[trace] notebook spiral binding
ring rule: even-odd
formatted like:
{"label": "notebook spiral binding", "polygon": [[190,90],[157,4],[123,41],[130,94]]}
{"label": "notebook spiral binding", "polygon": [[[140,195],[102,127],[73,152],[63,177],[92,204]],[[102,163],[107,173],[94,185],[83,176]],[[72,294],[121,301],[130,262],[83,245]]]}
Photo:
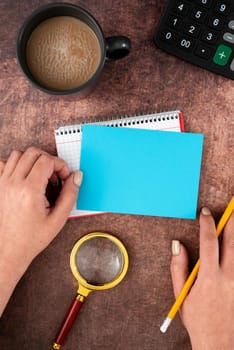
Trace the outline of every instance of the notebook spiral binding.
{"label": "notebook spiral binding", "polygon": [[116,115],[109,117],[103,117],[95,118],[91,117],[87,118],[83,118],[79,120],[79,124],[75,125],[63,126],[55,130],[55,134],[56,136],[80,133],[82,128],[82,124],[104,125],[111,127],[121,127],[144,124],[150,122],[150,123],[157,122],[164,122],[168,120],[178,119],[180,115],[180,111],[178,110],[169,112],[141,113],[129,116],[130,115],[126,115],[116,116]]}

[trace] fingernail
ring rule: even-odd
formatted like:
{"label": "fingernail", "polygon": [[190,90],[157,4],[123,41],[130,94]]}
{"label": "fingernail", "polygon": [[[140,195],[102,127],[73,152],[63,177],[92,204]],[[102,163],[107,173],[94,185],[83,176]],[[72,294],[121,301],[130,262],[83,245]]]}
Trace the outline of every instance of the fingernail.
{"label": "fingernail", "polygon": [[211,215],[211,212],[209,208],[205,207],[203,207],[201,211],[203,215],[207,216]]}
{"label": "fingernail", "polygon": [[51,176],[50,181],[52,184],[52,185],[57,186],[59,184],[59,180],[57,174],[56,175],[55,173]]}
{"label": "fingernail", "polygon": [[178,240],[172,240],[172,255],[180,255],[180,241]]}
{"label": "fingernail", "polygon": [[78,187],[80,187],[80,186],[82,182],[83,177],[83,173],[82,172],[78,170],[78,172],[77,170],[74,174],[73,180],[74,184]]}

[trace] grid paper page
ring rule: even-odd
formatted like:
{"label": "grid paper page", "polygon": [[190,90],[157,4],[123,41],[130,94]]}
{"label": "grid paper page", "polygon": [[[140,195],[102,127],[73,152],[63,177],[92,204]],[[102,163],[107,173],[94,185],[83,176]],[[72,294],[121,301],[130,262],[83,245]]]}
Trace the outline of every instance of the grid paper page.
{"label": "grid paper page", "polygon": [[[128,117],[112,120],[93,122],[90,124],[99,125],[103,125],[113,127],[135,128],[144,129],[161,130],[178,132],[183,131],[183,120],[182,113],[178,110],[175,111],[142,115],[138,116]],[[66,161],[69,166],[69,169],[73,172],[80,168],[80,155],[82,132],[81,130],[82,124],[72,125],[61,127],[55,130],[55,138],[58,156]],[[103,212],[85,211],[76,209],[76,205],[74,205],[69,217],[74,217],[88,215],[100,214]]]}

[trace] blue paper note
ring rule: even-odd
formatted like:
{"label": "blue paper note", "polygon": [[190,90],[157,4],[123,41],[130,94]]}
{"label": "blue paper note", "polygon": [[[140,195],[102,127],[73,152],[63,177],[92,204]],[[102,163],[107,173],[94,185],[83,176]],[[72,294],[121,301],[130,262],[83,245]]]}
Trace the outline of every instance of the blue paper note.
{"label": "blue paper note", "polygon": [[87,210],[134,214],[195,219],[196,213],[202,153],[203,134],[182,133],[150,130],[119,128],[111,128],[106,126],[84,125],[82,131],[82,140],[80,169],[85,173],[79,193],[77,208],[81,210]]}

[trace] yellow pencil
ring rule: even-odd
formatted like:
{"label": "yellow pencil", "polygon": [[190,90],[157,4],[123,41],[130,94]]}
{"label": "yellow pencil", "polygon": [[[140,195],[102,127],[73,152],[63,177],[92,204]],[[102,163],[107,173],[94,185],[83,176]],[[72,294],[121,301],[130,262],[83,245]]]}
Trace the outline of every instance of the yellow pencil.
{"label": "yellow pencil", "polygon": [[[166,332],[168,328],[179,309],[193,284],[193,283],[197,276],[200,264],[200,260],[199,258],[191,273],[185,283],[179,295],[175,301],[166,318],[160,328],[161,332],[164,333]],[[217,236],[219,236],[231,215],[234,210],[234,196],[233,196],[223,214],[218,224],[216,229],[217,233]]]}

